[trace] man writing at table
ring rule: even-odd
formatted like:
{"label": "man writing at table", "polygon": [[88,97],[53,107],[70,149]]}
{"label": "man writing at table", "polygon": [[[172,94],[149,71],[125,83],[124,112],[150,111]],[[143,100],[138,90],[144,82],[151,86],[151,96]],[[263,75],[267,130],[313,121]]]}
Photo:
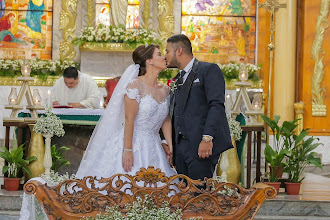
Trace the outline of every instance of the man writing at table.
{"label": "man writing at table", "polygon": [[64,70],[63,76],[58,79],[55,83],[52,90],[52,97],[53,105],[69,105],[75,108],[99,108],[101,95],[99,90],[97,84],[92,77],[87,74],[80,72],[74,67],[69,67]]}

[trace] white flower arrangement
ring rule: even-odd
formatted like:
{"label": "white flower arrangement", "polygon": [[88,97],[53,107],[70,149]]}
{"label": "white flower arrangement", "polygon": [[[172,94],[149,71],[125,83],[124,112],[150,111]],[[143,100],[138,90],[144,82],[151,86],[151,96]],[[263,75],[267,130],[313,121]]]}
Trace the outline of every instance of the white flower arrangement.
{"label": "white flower arrangement", "polygon": [[149,30],[140,28],[136,29],[126,30],[125,28],[119,27],[117,28],[100,24],[95,27],[86,27],[81,30],[81,34],[73,40],[73,43],[79,46],[86,42],[105,43],[117,43],[136,44],[140,44],[146,42],[151,43],[156,42],[156,32]]}
{"label": "white flower arrangement", "polygon": [[[74,67],[79,68],[79,63],[69,60],[60,61],[58,60],[41,60],[37,59],[35,60],[29,60],[29,63],[31,67],[31,76],[37,76],[41,78],[46,80],[48,75],[53,75],[55,76],[62,75],[63,71],[68,67]],[[6,60],[0,59],[0,76],[10,76],[12,77],[21,75],[21,64],[22,64],[24,60]]]}
{"label": "white flower arrangement", "polygon": [[[162,207],[158,208],[152,198],[147,194],[144,199],[138,196],[132,205],[126,205],[127,212],[125,216],[120,212],[116,206],[108,207],[105,214],[99,214],[95,217],[83,218],[86,220],[111,220],[146,219],[161,219],[178,220],[182,220],[182,212],[179,208],[175,213],[171,213],[168,202],[163,202]],[[196,219],[198,218],[193,218]]]}
{"label": "white flower arrangement", "polygon": [[[218,64],[218,65],[222,71],[225,79],[227,80],[238,79],[241,63],[237,63],[231,62],[232,63],[224,64]],[[246,68],[248,72],[248,79],[256,82],[259,81],[258,71],[260,70],[261,65],[255,65],[250,63],[246,63]]]}
{"label": "white flower arrangement", "polygon": [[46,181],[49,186],[55,186],[62,182],[62,181],[70,179],[75,179],[75,175],[73,173],[70,177],[66,171],[66,174],[61,175],[57,172],[53,171],[55,170],[50,170],[50,175],[49,177],[44,174],[44,173],[39,176]]}
{"label": "white flower arrangement", "polygon": [[231,138],[232,138],[236,141],[240,140],[242,135],[242,130],[240,126],[240,123],[234,119],[230,116],[227,115],[227,118],[230,132]]}
{"label": "white flower arrangement", "polygon": [[63,136],[65,133],[64,128],[63,130],[63,125],[59,117],[58,117],[51,112],[51,108],[49,108],[45,113],[46,117],[44,116],[42,116],[38,119],[37,120],[35,125],[33,129],[36,133],[45,134],[55,135],[59,137]]}

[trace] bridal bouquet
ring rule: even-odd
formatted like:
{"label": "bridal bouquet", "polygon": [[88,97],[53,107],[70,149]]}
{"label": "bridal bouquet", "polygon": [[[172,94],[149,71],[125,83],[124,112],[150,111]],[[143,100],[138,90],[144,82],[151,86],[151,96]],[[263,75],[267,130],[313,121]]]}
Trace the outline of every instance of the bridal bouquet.
{"label": "bridal bouquet", "polygon": [[38,119],[37,120],[35,125],[33,129],[36,133],[46,134],[55,135],[59,137],[64,136],[65,132],[63,128],[63,125],[60,119],[61,118],[59,118],[51,112],[51,108],[49,108],[45,113],[46,117],[44,116],[42,116]]}

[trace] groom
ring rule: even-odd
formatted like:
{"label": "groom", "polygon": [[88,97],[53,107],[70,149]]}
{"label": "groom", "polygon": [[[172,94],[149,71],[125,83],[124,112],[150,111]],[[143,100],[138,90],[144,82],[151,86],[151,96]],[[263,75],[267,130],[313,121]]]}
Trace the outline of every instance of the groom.
{"label": "groom", "polygon": [[170,111],[172,120],[173,134],[173,162],[179,174],[184,174],[193,179],[204,179],[204,177],[212,177],[221,152],[231,148],[232,146],[229,129],[224,106],[225,96],[225,86],[223,74],[218,65],[199,61],[193,56],[191,43],[188,37],[182,34],[171,36],[167,41],[166,52],[165,56],[168,68],[177,68],[181,70],[175,78],[176,87],[171,97],[171,102]]}

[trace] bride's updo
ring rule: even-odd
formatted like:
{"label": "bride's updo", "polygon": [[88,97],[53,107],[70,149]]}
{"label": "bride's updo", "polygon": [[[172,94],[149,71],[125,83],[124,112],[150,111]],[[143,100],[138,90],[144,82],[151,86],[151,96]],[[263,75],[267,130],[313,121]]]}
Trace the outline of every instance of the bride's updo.
{"label": "bride's updo", "polygon": [[159,46],[154,44],[147,45],[149,46],[142,45],[136,48],[133,53],[132,57],[135,64],[139,64],[140,66],[139,72],[139,76],[145,75],[146,71],[146,60],[148,59],[152,59],[155,48],[158,48],[159,50]]}

